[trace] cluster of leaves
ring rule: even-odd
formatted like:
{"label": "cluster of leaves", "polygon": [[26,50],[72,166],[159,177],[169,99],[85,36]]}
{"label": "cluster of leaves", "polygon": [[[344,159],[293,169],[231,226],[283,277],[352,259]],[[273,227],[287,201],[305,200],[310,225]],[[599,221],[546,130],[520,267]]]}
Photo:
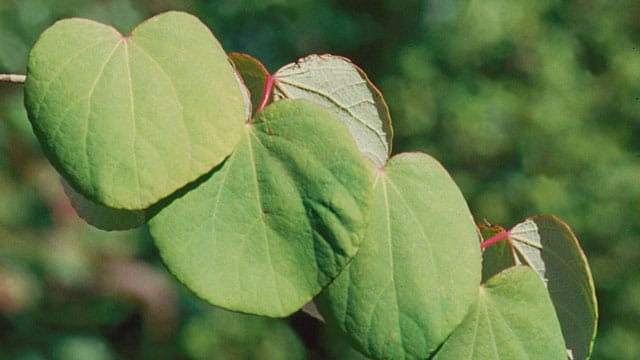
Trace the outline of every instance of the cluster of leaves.
{"label": "cluster of leaves", "polygon": [[[113,24],[125,34],[147,16],[167,9],[188,8],[214,30],[226,49],[256,54],[270,69],[308,53],[320,51],[344,54],[363,67],[382,89],[394,115],[394,151],[422,149],[441,160],[461,188],[474,214],[498,223],[512,224],[532,213],[555,213],[570,223],[589,256],[599,298],[600,318],[594,359],[637,359],[640,355],[639,301],[640,225],[636,220],[640,195],[637,179],[640,175],[638,104],[640,69],[637,1],[471,1],[407,0],[400,8],[394,0],[361,1],[269,0],[172,1],[90,0],[25,0],[0,3],[0,72],[24,73],[27,53],[43,29],[62,17],[81,16]],[[144,342],[131,323],[144,317],[126,296],[103,298],[92,285],[105,257],[152,264],[155,271],[162,273],[154,246],[143,231],[100,233],[75,220],[75,213],[65,210],[60,187],[49,165],[43,162],[22,106],[22,92],[19,86],[0,86],[0,194],[0,262],[3,294],[0,351],[10,357],[20,349],[45,349],[76,341],[56,340],[89,337],[119,353],[123,345],[110,334],[114,326],[127,326],[129,350]],[[199,305],[190,292],[178,291],[181,316],[172,331],[174,340],[152,346],[169,357],[197,358],[196,354],[223,354],[221,346],[233,337],[256,337],[255,333],[232,332],[221,338],[219,329],[247,321],[243,315],[216,317],[216,323],[197,320],[218,309]],[[209,341],[189,340],[184,331],[197,321],[199,328],[212,335]],[[106,301],[114,309],[130,315],[107,321],[98,316]],[[58,307],[61,302],[94,320],[80,327],[75,314]],[[351,358],[336,349],[337,335],[331,339],[330,358]],[[180,287],[169,277],[172,292]],[[141,359],[147,350],[139,349]]]}
{"label": "cluster of leaves", "polygon": [[462,189],[474,213],[495,223],[512,224],[531,213],[554,213],[570,223],[589,256],[599,298],[600,324],[593,358],[601,359],[634,359],[640,357],[640,348],[634,345],[640,340],[640,302],[633,300],[640,289],[640,223],[636,220],[640,209],[640,120],[640,30],[637,19],[640,9],[635,1],[606,2],[600,1],[428,1],[419,35],[401,45],[382,48],[381,52],[392,53],[384,69],[371,75],[380,85],[393,111],[396,149],[420,149],[440,158]]}
{"label": "cluster of leaves", "polygon": [[[183,288],[164,268],[158,259],[157,251],[144,228],[123,232],[98,231],[80,220],[68,204],[57,174],[42,155],[23,106],[22,87],[0,85],[0,193],[3,200],[0,204],[0,358],[7,359],[103,360],[125,358],[148,359],[208,359],[221,356],[230,359],[304,359],[306,351],[299,337],[290,327],[286,320],[263,318],[225,311],[205,304]],[[166,9],[185,6],[183,1],[153,1],[28,0],[0,2],[0,73],[25,73],[27,53],[42,31],[58,19],[75,16],[87,17],[112,24],[126,32],[150,14]],[[329,349],[338,356],[344,356],[351,351],[336,338]],[[322,339],[333,335],[323,330]]]}
{"label": "cluster of leaves", "polygon": [[[135,227],[147,222],[163,259],[173,274],[204,300],[232,310],[270,316],[287,316],[317,295],[319,309],[329,322],[340,327],[363,353],[376,358],[419,357],[455,358],[541,355],[547,358],[588,358],[593,340],[597,313],[589,267],[570,229],[554,217],[532,217],[505,234],[508,251],[483,254],[485,281],[480,284],[481,260],[478,232],[460,190],[439,163],[424,153],[406,153],[390,158],[391,124],[385,101],[363,72],[345,59],[328,55],[307,57],[270,75],[258,61],[243,54],[232,54],[235,70],[209,30],[193,16],[172,12],[151,18],[126,36],[100,23],[78,19],[60,21],[43,33],[30,54],[25,97],[29,117],[48,158],[71,185],[66,187],[78,212],[96,226],[110,230]],[[487,339],[477,335],[484,329],[494,329]]]}

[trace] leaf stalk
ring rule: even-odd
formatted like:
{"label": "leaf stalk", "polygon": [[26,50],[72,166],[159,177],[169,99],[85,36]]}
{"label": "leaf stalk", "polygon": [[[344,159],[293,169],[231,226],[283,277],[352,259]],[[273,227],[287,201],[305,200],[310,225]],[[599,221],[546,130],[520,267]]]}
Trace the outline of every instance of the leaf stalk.
{"label": "leaf stalk", "polygon": [[483,249],[491,246],[506,238],[509,238],[511,232],[507,231],[501,231],[489,239],[485,241],[480,244],[481,249]]}
{"label": "leaf stalk", "polygon": [[263,110],[268,104],[271,97],[271,95],[273,87],[275,80],[275,76],[270,74],[266,77],[265,85],[262,98],[258,108],[256,112],[257,113]]}

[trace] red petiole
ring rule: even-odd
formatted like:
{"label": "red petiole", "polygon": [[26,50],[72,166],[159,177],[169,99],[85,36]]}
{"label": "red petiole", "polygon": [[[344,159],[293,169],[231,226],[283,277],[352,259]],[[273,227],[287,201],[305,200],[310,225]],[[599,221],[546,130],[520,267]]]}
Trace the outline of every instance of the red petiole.
{"label": "red petiole", "polygon": [[489,239],[481,243],[480,246],[483,249],[491,246],[495,244],[504,239],[509,238],[511,232],[507,231],[501,231]]}
{"label": "red petiole", "polygon": [[270,74],[269,74],[266,79],[262,98],[258,108],[256,112],[256,114],[261,111],[268,105],[271,95],[273,87],[275,80],[275,76]]}

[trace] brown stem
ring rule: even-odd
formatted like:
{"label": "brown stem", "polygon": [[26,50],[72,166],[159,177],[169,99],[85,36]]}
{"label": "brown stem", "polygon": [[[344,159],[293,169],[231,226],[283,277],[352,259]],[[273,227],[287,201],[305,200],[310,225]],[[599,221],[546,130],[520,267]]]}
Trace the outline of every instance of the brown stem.
{"label": "brown stem", "polygon": [[12,74],[0,74],[0,82],[7,82],[12,83],[21,84],[25,83],[26,79],[26,75]]}

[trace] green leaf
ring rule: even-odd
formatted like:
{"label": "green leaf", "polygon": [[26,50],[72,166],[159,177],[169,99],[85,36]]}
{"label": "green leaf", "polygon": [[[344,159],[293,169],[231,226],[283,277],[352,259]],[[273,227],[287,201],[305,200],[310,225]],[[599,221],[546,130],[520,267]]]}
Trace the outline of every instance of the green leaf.
{"label": "green leaf", "polygon": [[364,72],[345,58],[331,55],[312,55],[287,65],[277,71],[275,75],[276,79],[274,93],[276,101],[283,98],[298,99],[307,99],[322,105],[334,112],[347,126],[352,135],[355,139],[359,149],[379,167],[384,166],[391,152],[392,133],[391,122],[388,107],[379,90],[373,85]]}
{"label": "green leaf", "polygon": [[507,240],[503,240],[489,247],[485,248],[482,254],[482,281],[485,282],[490,278],[506,269],[519,264],[514,257],[514,251]]}
{"label": "green leaf", "polygon": [[560,323],[568,351],[572,353],[574,359],[579,360],[588,358],[591,353],[596,332],[598,315],[594,284],[587,260],[574,234],[566,224],[554,216],[536,216],[526,220],[510,230],[510,238],[518,258],[518,262],[528,265],[536,271],[546,284]]}
{"label": "green leaf", "polygon": [[70,19],[57,22],[43,33],[30,53],[25,91],[25,102],[34,130],[50,160],[75,189],[91,200],[113,208],[143,209],[163,198],[210,170],[228,156],[241,137],[243,123],[246,118],[242,91],[224,51],[208,29],[195,17],[181,12],[168,12],[150,19],[140,25],[128,36],[123,36],[111,27],[85,19]]}
{"label": "green leaf", "polygon": [[254,110],[258,109],[264,92],[266,80],[269,74],[265,67],[260,61],[249,55],[240,53],[230,53],[229,57],[235,66],[236,71],[240,74],[243,81],[250,94],[252,107]]}
{"label": "green leaf", "polygon": [[517,266],[498,274],[480,287],[478,300],[466,317],[464,321],[450,336],[434,358],[443,360],[476,359],[480,360],[491,359],[553,359],[566,360],[567,356],[560,328],[552,305],[543,283],[529,267]]}
{"label": "green leaf", "polygon": [[147,220],[146,210],[137,210],[115,209],[90,201],[72,188],[64,179],[62,182],[64,190],[78,216],[91,225],[100,229],[109,231],[116,230],[129,230],[143,225]]}
{"label": "green leaf", "polygon": [[359,245],[372,199],[370,172],[346,128],[327,110],[309,101],[280,101],[260,111],[254,123],[246,125],[242,141],[223,165],[198,187],[171,203],[150,221],[150,229],[164,261],[175,276],[201,297],[215,305],[232,310],[270,316],[286,316],[299,309],[336,277],[355,254]]}
{"label": "green leaf", "polygon": [[322,315],[331,323],[336,323],[365,355],[380,359],[427,358],[444,340],[464,318],[470,307],[475,301],[480,280],[480,251],[476,227],[463,196],[447,172],[436,160],[425,154],[407,153],[392,157],[383,170],[377,169],[374,184],[375,202],[364,239],[359,251],[352,262],[344,271],[316,300]]}

